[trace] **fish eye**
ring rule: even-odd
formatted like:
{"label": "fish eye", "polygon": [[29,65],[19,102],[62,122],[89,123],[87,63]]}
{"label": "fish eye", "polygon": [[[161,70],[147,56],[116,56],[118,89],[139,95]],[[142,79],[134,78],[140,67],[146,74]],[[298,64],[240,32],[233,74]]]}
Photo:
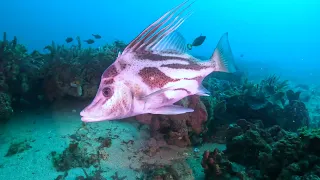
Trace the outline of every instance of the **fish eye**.
{"label": "fish eye", "polygon": [[105,97],[110,97],[111,95],[111,88],[107,87],[102,89],[102,93],[104,96]]}

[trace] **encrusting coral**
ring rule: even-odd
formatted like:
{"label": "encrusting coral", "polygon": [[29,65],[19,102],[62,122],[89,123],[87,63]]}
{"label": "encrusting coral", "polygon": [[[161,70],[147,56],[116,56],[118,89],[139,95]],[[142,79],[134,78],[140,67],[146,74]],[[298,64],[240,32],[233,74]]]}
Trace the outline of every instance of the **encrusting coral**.
{"label": "encrusting coral", "polygon": [[176,145],[182,147],[193,145],[201,143],[201,134],[205,132],[206,128],[205,124],[207,120],[207,113],[206,108],[198,96],[190,96],[181,100],[179,103],[185,107],[193,108],[195,112],[176,115],[157,115],[147,114],[136,116],[136,119],[140,122],[150,125],[151,131],[152,136],[158,138],[164,138],[168,144]]}
{"label": "encrusting coral", "polygon": [[105,69],[116,59],[118,52],[123,50],[126,44],[121,41],[116,41],[99,48],[82,48],[80,37],[77,37],[77,46],[67,47],[63,45],[57,45],[54,41],[44,49],[49,53],[41,53],[38,51],[28,52],[26,47],[18,42],[18,40],[15,36],[11,41],[7,39],[7,34],[4,32],[2,41],[0,41],[0,87],[1,97],[9,97],[5,99],[4,98],[0,101],[6,105],[0,107],[0,112],[3,113],[2,119],[6,119],[10,118],[11,109],[23,107],[41,106],[45,104],[65,96],[70,96],[82,99],[91,98],[95,96],[100,80],[101,75]]}
{"label": "encrusting coral", "polygon": [[8,94],[1,92],[0,93],[0,123],[5,122],[9,120],[13,114],[13,110],[11,104],[11,98]]}
{"label": "encrusting coral", "polygon": [[[225,177],[235,175],[239,176],[241,174],[242,179],[261,179],[315,179],[320,178],[320,150],[318,145],[320,140],[319,131],[318,129],[299,128],[298,133],[287,132],[277,125],[269,128],[264,128],[260,120],[253,124],[243,119],[234,124],[230,125],[226,133],[227,145],[223,155],[216,150],[213,153],[205,152],[202,164],[209,179],[222,175]],[[236,165],[232,163],[236,163],[247,167],[239,171],[234,172]],[[232,166],[229,164],[233,164],[233,169]]]}
{"label": "encrusting coral", "polygon": [[46,48],[50,50],[50,54],[46,55],[49,60],[45,67],[47,74],[44,81],[45,85],[45,93],[49,100],[58,99],[66,95],[67,95],[84,99],[94,97],[100,82],[100,77],[103,72],[116,58],[119,52],[125,48],[126,44],[120,41],[116,41],[112,44],[107,44],[101,48],[95,49],[91,48],[85,49],[81,49],[81,41],[79,40],[79,45],[68,48],[61,46],[56,46],[54,43]]}
{"label": "encrusting coral", "polygon": [[259,83],[255,84],[246,80],[242,84],[237,84],[223,80],[213,79],[207,80],[204,84],[209,91],[214,93],[209,97],[203,97],[201,98],[208,110],[208,114],[210,118],[208,122],[208,133],[209,139],[213,136],[217,136],[217,133],[226,129],[228,124],[233,123],[238,119],[246,119],[249,121],[261,120],[266,127],[270,127],[274,125],[279,125],[287,130],[295,131],[300,127],[305,126],[309,126],[310,122],[309,112],[304,102],[301,101],[299,97],[300,93],[289,89],[287,81],[282,81],[276,76],[270,76],[263,80]]}

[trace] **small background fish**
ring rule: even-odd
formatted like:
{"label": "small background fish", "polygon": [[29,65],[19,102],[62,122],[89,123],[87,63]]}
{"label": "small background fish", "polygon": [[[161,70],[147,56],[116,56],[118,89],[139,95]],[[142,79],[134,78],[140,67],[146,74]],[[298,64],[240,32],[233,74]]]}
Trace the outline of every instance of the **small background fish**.
{"label": "small background fish", "polygon": [[101,39],[101,36],[97,34],[92,34],[92,37],[93,35],[95,39]]}
{"label": "small background fish", "polygon": [[68,43],[72,42],[73,40],[73,38],[72,37],[68,37],[68,39],[67,37],[65,41]]}
{"label": "small background fish", "polygon": [[89,40],[85,40],[83,41],[88,43],[86,44],[93,44],[95,41],[92,39],[87,39]]}
{"label": "small background fish", "polygon": [[200,35],[199,37],[195,38],[192,44],[187,44],[187,48],[190,50],[191,50],[193,46],[198,46],[202,45],[206,38],[206,36],[204,36]]}

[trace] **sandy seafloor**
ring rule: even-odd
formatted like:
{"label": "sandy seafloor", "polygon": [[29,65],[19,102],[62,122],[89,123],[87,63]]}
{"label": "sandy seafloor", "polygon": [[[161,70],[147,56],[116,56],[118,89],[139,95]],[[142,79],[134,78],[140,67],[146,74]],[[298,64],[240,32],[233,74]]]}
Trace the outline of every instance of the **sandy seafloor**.
{"label": "sandy seafloor", "polygon": [[[51,152],[55,151],[60,154],[64,149],[68,147],[70,140],[70,136],[82,127],[79,113],[84,104],[74,103],[63,101],[56,104],[49,109],[45,110],[44,109],[30,112],[17,112],[14,118],[9,121],[5,126],[1,125],[0,134],[0,180],[53,180],[59,175],[65,174],[62,172],[57,172],[53,166],[52,161]],[[117,172],[121,176],[127,176],[127,180],[134,180],[141,176],[139,170],[142,164],[165,164],[173,160],[182,159],[186,159],[193,172],[195,179],[204,179],[201,164],[201,159],[202,155],[205,150],[213,150],[216,146],[220,149],[225,149],[224,145],[214,144],[207,144],[199,148],[200,152],[195,153],[193,148],[180,148],[172,146],[167,146],[163,148],[154,156],[148,156],[140,151],[150,139],[147,126],[140,127],[138,123],[133,120],[119,120],[117,121],[109,121],[87,124],[88,129],[87,140],[91,140],[93,144],[95,143],[93,139],[100,136],[107,136],[112,138],[112,146],[104,150],[108,156],[106,160],[101,163],[104,177],[108,179]],[[21,153],[9,157],[5,157],[11,142],[27,141],[31,148]],[[68,171],[68,175],[66,179],[74,180],[77,176],[84,175],[82,168],[76,168]],[[122,142],[127,142],[132,139],[135,143],[131,146]],[[86,169],[90,173],[92,168]]]}

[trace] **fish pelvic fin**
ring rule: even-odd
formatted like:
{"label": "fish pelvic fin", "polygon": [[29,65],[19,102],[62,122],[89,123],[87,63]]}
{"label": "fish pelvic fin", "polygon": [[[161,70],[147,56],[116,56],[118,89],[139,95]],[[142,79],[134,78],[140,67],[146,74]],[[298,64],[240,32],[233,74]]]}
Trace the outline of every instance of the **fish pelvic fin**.
{"label": "fish pelvic fin", "polygon": [[235,68],[234,58],[229,43],[228,36],[228,32],[224,33],[220,39],[214,52],[210,59],[210,60],[214,67],[214,71],[216,71],[232,73],[236,72],[236,66]]}
{"label": "fish pelvic fin", "polygon": [[182,114],[190,112],[193,112],[194,110],[190,108],[182,107],[184,106],[174,105],[167,105],[169,106],[164,106],[154,109],[150,110],[150,112],[148,113],[155,114],[172,115]]}

